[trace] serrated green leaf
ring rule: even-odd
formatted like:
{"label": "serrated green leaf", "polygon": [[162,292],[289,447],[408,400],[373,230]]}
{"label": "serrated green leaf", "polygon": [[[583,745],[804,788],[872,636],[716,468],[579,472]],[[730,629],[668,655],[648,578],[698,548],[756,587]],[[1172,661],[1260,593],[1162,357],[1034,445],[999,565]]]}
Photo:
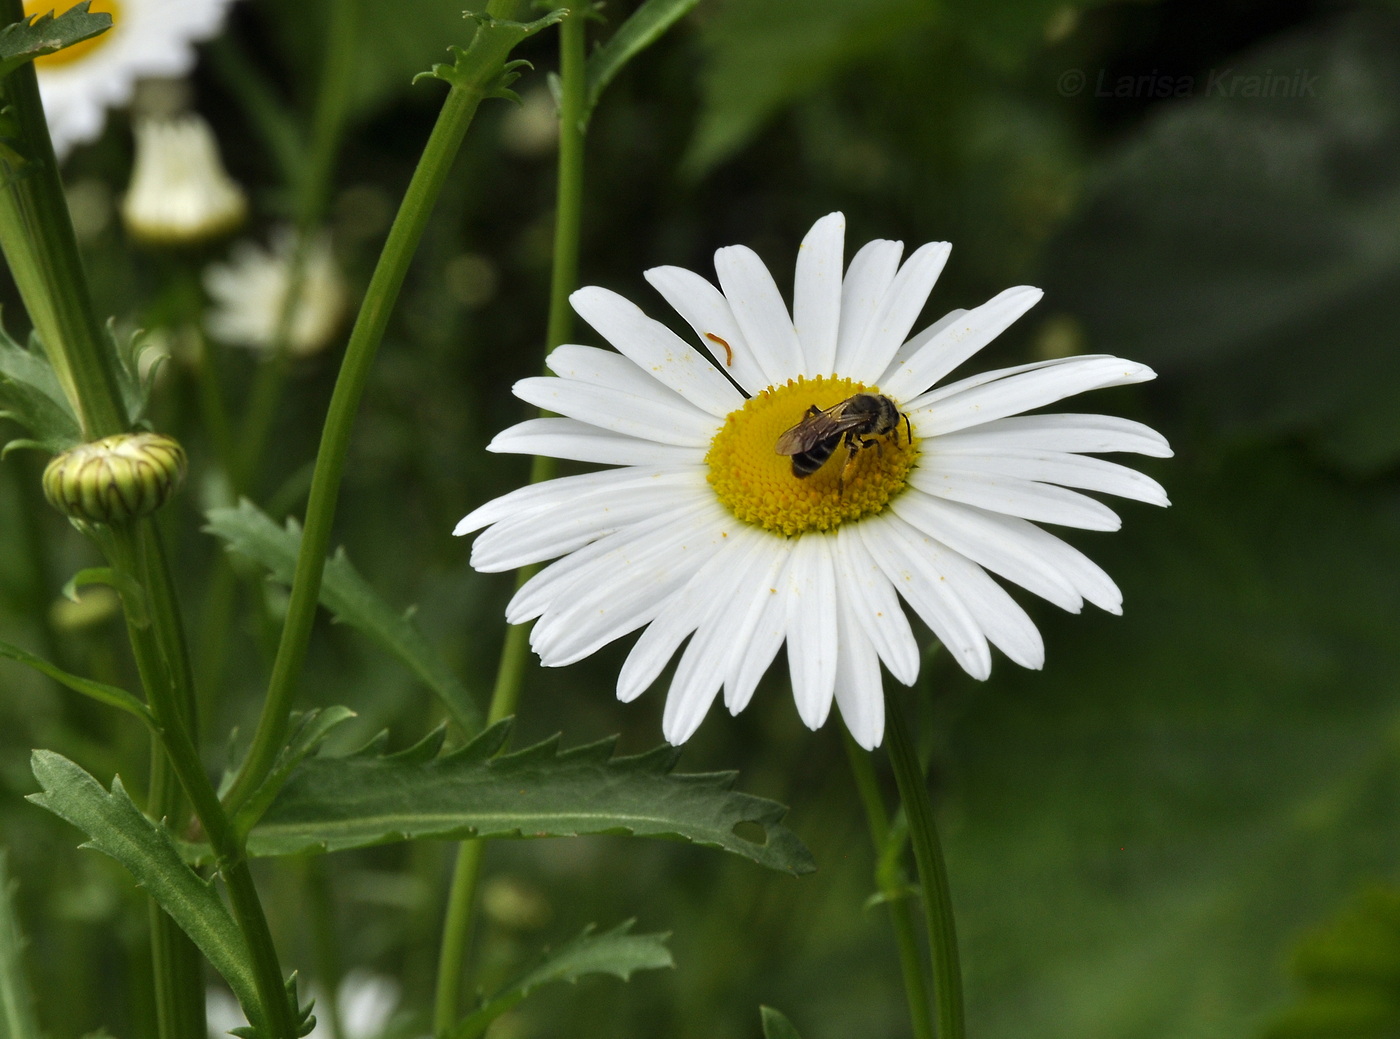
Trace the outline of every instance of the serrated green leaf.
{"label": "serrated green leaf", "polygon": [[507,61],[510,51],[523,40],[546,27],[557,24],[570,14],[567,9],[557,9],[531,22],[525,23],[495,19],[483,13],[466,12],[465,17],[475,22],[475,29],[467,47],[450,46],[453,62],[436,64],[428,72],[420,74],[415,80],[428,76],[445,81],[455,89],[479,92],[483,96],[510,96],[507,90],[518,74],[517,69],[527,65],[523,61]]}
{"label": "serrated green leaf", "polygon": [[[439,697],[455,722],[470,736],[480,732],[485,720],[479,706],[409,617],[391,608],[356,571],[341,550],[325,563],[319,601],[341,621],[360,630],[403,663]],[[301,530],[293,519],[283,529],[250,502],[243,499],[237,507],[213,509],[207,513],[208,524],[204,529],[228,542],[228,548],[264,566],[277,581],[290,585],[301,543]]]}
{"label": "serrated green leaf", "polygon": [[11,441],[6,449],[37,446],[52,453],[58,453],[82,442],[80,426],[52,368],[35,341],[31,340],[31,349],[24,349],[0,329],[0,414],[11,419],[29,431],[32,439]]}
{"label": "serrated green leaf", "polygon": [[73,824],[89,838],[83,847],[90,847],[117,860],[185,932],[227,982],[252,1022],[266,1033],[265,1020],[249,966],[251,959],[241,934],[212,885],[197,875],[182,859],[169,832],[145,817],[131,800],[118,777],[114,777],[110,792],[79,766],[55,752],[35,750],[30,763],[42,791],[27,798]]}
{"label": "serrated green leaf", "polygon": [[0,655],[24,664],[48,676],[68,688],[100,702],[127,712],[140,719],[154,730],[156,726],[154,719],[146,705],[132,694],[122,688],[71,674],[44,659],[6,642],[0,641]]}
{"label": "serrated green leaf", "polygon": [[52,11],[8,25],[0,29],[0,77],[5,76],[26,62],[55,52],[79,42],[94,37],[111,28],[113,23],[110,15],[105,13],[91,13],[89,9],[91,0],[83,0],[56,17]]}
{"label": "serrated green leaf", "polygon": [[760,1006],[760,1013],[764,1039],[800,1039],[798,1032],[788,1019],[780,1012],[773,1008],[765,1006]]}
{"label": "serrated green leaf", "polygon": [[449,1031],[450,1039],[474,1039],[485,1031],[492,1021],[521,1002],[536,988],[552,982],[575,982],[589,974],[610,974],[627,981],[634,971],[674,967],[674,962],[665,943],[669,935],[664,933],[635,935],[629,933],[635,921],[628,921],[601,935],[594,935],[591,925],[576,937],[556,950],[545,955],[538,965],[503,989]]}
{"label": "serrated green leaf", "polygon": [[290,736],[268,776],[240,809],[234,822],[237,832],[244,833],[253,826],[279,790],[291,771],[322,744],[334,728],[354,717],[355,713],[342,705],[299,713],[292,718]]}
{"label": "serrated green leaf", "polygon": [[586,67],[586,97],[582,119],[586,125],[603,92],[612,80],[630,60],[661,37],[666,31],[695,6],[698,0],[645,0],[609,38],[588,57]]}
{"label": "serrated green leaf", "polygon": [[27,943],[23,936],[12,902],[16,886],[9,876],[7,852],[0,850],[0,1039],[43,1039],[34,1010],[32,993],[25,968],[24,953]]}
{"label": "serrated green leaf", "polygon": [[[799,874],[815,869],[809,852],[794,833],[780,823],[787,809],[778,803],[732,790],[736,773],[672,774],[680,752],[669,745],[637,756],[614,757],[612,739],[560,752],[557,737],[521,751],[493,758],[509,731],[509,721],[492,726],[465,747],[437,757],[442,735],[435,733],[408,750],[381,757],[382,738],[349,756],[308,758],[295,770],[247,839],[250,854],[264,856],[358,848],[400,840],[431,839],[568,837],[589,834],[620,834],[681,840],[729,851],[772,869]],[[763,828],[764,842],[750,841],[734,832],[741,823]]]}
{"label": "serrated green leaf", "polygon": [[1388,1039],[1400,1033],[1400,890],[1376,886],[1362,893],[1341,913],[1321,929],[1303,939],[1294,956],[1293,971],[1305,989],[1296,1002],[1263,1031],[1263,1039],[1314,1039],[1344,1035],[1348,1039]]}

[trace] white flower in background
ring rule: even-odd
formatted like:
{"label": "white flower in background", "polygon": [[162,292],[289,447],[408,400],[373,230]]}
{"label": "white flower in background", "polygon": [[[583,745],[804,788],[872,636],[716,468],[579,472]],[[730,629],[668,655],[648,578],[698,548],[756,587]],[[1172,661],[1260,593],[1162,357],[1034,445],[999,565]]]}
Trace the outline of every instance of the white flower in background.
{"label": "white flower in background", "polygon": [[[44,108],[57,155],[62,159],[74,145],[95,139],[101,131],[107,109],[129,103],[138,78],[187,74],[195,63],[195,44],[218,33],[231,0],[95,0],[90,10],[112,15],[113,27],[94,38],[35,61]],[[25,14],[61,13],[74,5],[75,0],[25,0]]]}
{"label": "white flower in background", "polygon": [[138,239],[157,244],[182,244],[202,241],[228,233],[242,223],[247,211],[246,197],[240,186],[228,175],[222,163],[211,127],[201,116],[191,113],[171,118],[141,118],[134,123],[136,151],[130,187],[122,202],[121,211],[127,230]]}
{"label": "white flower in background", "polygon": [[[401,999],[401,987],[394,978],[356,968],[349,971],[342,980],[337,990],[336,1007],[340,1021],[343,1039],[376,1039],[383,1034]],[[235,1028],[246,1027],[247,1022],[236,1000],[229,992],[220,988],[206,991],[206,1013],[209,1039],[220,1039]],[[329,1036],[330,1031],[324,1020],[323,995],[313,987],[310,994],[318,1008],[313,1010],[318,1022],[306,1039]]]}
{"label": "white flower in background", "polygon": [[[273,350],[279,322],[291,282],[291,266],[296,244],[295,232],[284,228],[274,233],[271,251],[247,241],[236,243],[227,262],[210,265],[204,272],[204,285],[214,304],[206,319],[206,328],[217,340],[266,352]],[[347,293],[327,236],[319,234],[308,242],[289,330],[288,352],[297,355],[309,355],[324,349],[339,326],[347,304]]]}
{"label": "white flower in background", "polygon": [[[489,448],[619,466],[521,488],[474,510],[454,530],[460,535],[489,526],[473,546],[472,564],[481,571],[502,571],[562,556],[522,586],[506,609],[511,624],[536,620],[530,642],[545,666],[566,665],[645,625],[621,670],[616,695],[629,702],[651,684],[689,636],[667,694],[662,731],[673,744],[691,736],[721,689],[730,712],[742,710],[784,641],[798,714],[810,728],[823,724],[834,700],[854,738],[867,749],[880,744],[885,726],[880,662],[904,685],[916,681],[920,649],[898,599],[903,598],[971,676],[984,680],[991,670],[990,642],[1023,667],[1042,667],[1044,643],[1029,617],[987,570],[1076,613],[1085,600],[1117,614],[1122,595],[1098,565],[1036,523],[1113,531],[1120,518],[1077,488],[1167,505],[1161,486],[1133,470],[1085,454],[1122,451],[1169,457],[1165,438],[1140,423],[1094,414],[1021,415],[1086,390],[1146,381],[1155,374],[1143,365],[1103,355],[1057,358],[938,384],[1039,300],[1040,289],[1012,287],[972,311],[955,311],[907,339],[950,250],[946,243],[925,244],[900,267],[901,243],[875,240],[860,250],[842,274],[844,217],[835,213],[816,222],[799,251],[792,315],[765,265],[745,246],[723,247],[715,257],[720,289],[691,271],[662,266],[645,277],[688,322],[716,364],[627,300],[603,288],[583,288],[571,297],[576,311],[620,352],[564,344],[547,358],[555,377],[524,378],[513,389],[518,398],[563,416],[529,420],[499,433]],[[792,428],[832,430],[829,419],[808,419],[811,409],[830,409],[858,394],[884,396],[900,415],[858,424],[854,453],[841,435],[827,463],[800,477],[821,459],[777,451]],[[842,416],[849,421],[875,407],[870,396]]]}

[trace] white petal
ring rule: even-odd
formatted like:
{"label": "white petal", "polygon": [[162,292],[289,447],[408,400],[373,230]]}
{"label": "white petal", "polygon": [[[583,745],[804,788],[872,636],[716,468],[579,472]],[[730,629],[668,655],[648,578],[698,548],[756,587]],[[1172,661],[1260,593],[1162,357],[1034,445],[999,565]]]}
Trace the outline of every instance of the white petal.
{"label": "white petal", "polygon": [[988,373],[939,388],[906,403],[906,407],[923,437],[942,435],[1042,406],[1088,390],[1141,382],[1155,378],[1155,373],[1147,366],[1104,355],[1093,355],[1051,361]]}
{"label": "white petal", "polygon": [[[853,524],[845,524],[837,532],[834,559],[840,596],[848,612],[895,678],[909,686],[916,680],[920,662],[919,648],[893,586],[855,533]],[[912,496],[912,492],[896,498],[896,504]]]}
{"label": "white petal", "polygon": [[751,397],[771,384],[737,322],[728,302],[718,288],[697,273],[679,267],[663,266],[646,271],[644,275],[648,281],[693,329],[700,341],[730,378]]}
{"label": "white petal", "polygon": [[844,721],[854,740],[864,749],[872,750],[882,742],[884,723],[883,687],[877,654],[865,637],[862,627],[850,614],[844,602],[838,612],[838,629],[839,651],[835,689],[835,700]]}
{"label": "white petal", "polygon": [[663,324],[650,318],[637,306],[617,293],[596,286],[582,288],[572,294],[570,300],[576,312],[640,369],[704,411],[721,418],[742,405],[743,398],[718,370]]}
{"label": "white petal", "polygon": [[1110,508],[1089,497],[1058,486],[999,476],[942,471],[937,456],[925,461],[910,474],[909,484],[925,493],[1000,513],[1036,521],[1086,529],[1111,531],[1121,528],[1121,519]]}
{"label": "white petal", "polygon": [[941,564],[944,553],[914,551],[911,537],[904,534],[908,527],[890,512],[858,523],[855,528],[870,553],[900,594],[923,620],[963,668],[976,679],[985,680],[990,674],[991,658],[985,635],[968,609],[949,587]]}
{"label": "white petal", "polygon": [[482,505],[462,519],[454,530],[454,534],[459,536],[480,528],[521,514],[564,507],[574,496],[602,489],[623,489],[647,484],[654,478],[680,471],[670,467],[626,467],[557,478],[534,484],[523,486]]}
{"label": "white petal", "polygon": [[830,710],[834,693],[837,654],[836,607],[837,588],[830,548],[831,538],[824,534],[810,534],[798,538],[781,589],[786,599],[787,653],[795,703],[800,717],[813,731],[823,724]]}
{"label": "white petal", "polygon": [[532,377],[518,381],[512,389],[517,397],[536,406],[619,433],[679,446],[706,448],[723,423],[677,398],[677,403],[659,403],[653,399],[565,378],[547,377]]}
{"label": "white petal", "polygon": [[602,646],[654,618],[668,606],[676,591],[690,582],[695,574],[721,554],[725,543],[721,530],[693,530],[683,542],[654,546],[660,550],[646,555],[634,550],[624,566],[595,577],[586,584],[576,583],[541,616],[531,633],[531,644],[546,666],[559,666],[586,657]]}
{"label": "white petal", "polygon": [[954,446],[950,451],[946,443],[950,438],[940,438],[932,449],[936,454],[935,469],[941,473],[983,474],[1035,481],[1111,494],[1164,507],[1170,504],[1164,489],[1154,480],[1130,468],[1101,459],[1066,453],[1003,448],[981,449]]}
{"label": "white petal", "polygon": [[1128,452],[1157,457],[1171,457],[1173,452],[1164,436],[1142,423],[1113,416],[1090,414],[1058,413],[1007,417],[940,437],[939,450],[971,445],[1001,448],[1010,447],[1089,454]]}
{"label": "white petal", "polygon": [[695,448],[665,444],[619,434],[570,418],[548,417],[527,420],[500,432],[487,446],[487,450],[496,453],[540,455],[576,461],[629,466],[676,465],[701,462],[704,454]]}
{"label": "white petal", "polygon": [[884,294],[867,324],[859,343],[843,356],[842,374],[866,383],[875,384],[887,369],[926,303],[928,296],[948,257],[951,246],[945,242],[925,244],[917,249],[902,266]]}
{"label": "white petal", "polygon": [[639,485],[606,488],[576,496],[560,507],[520,514],[498,522],[479,535],[472,548],[471,565],[480,572],[500,572],[561,556],[608,534],[637,523],[662,524],[679,508],[701,504],[710,493],[701,469],[655,477]]}
{"label": "white petal", "polygon": [[836,362],[836,371],[846,375],[850,370],[850,363],[863,343],[868,327],[875,318],[889,288],[895,278],[903,248],[902,241],[873,240],[862,247],[852,259],[843,282]]}
{"label": "white petal", "polygon": [[793,321],[806,361],[807,369],[811,374],[828,375],[835,373],[836,354],[840,315],[845,217],[840,213],[833,213],[817,221],[800,245],[796,266],[793,309]]}
{"label": "white petal", "polygon": [[936,538],[980,565],[1070,612],[1078,613],[1082,609],[1083,599],[1070,580],[1045,558],[1036,539],[1024,536],[1025,527],[1043,533],[1027,521],[991,513],[955,502],[934,497],[912,489],[892,502],[893,512],[917,529]]}
{"label": "white petal", "polygon": [[880,377],[879,384],[883,392],[898,400],[909,400],[932,386],[985,346],[1044,296],[1040,289],[1022,286],[1007,289],[980,306],[963,313],[951,322],[946,319],[925,330],[901,351],[894,365]]}
{"label": "white petal", "polygon": [[[728,606],[743,572],[742,561],[752,546],[752,537],[736,536],[737,544],[724,544],[701,566],[696,570],[683,586],[670,595],[632,649],[619,673],[617,684],[617,697],[624,702],[629,702],[641,694],[657,677],[683,641],[702,624]],[[723,674],[717,674],[715,684],[717,690]]]}
{"label": "white petal", "polygon": [[763,579],[754,586],[748,612],[754,619],[747,629],[742,651],[733,663],[725,681],[725,706],[735,716],[749,703],[758,682],[773,661],[786,636],[786,598],[781,592],[797,539],[776,540],[769,548],[770,566]]}
{"label": "white petal", "polygon": [[982,632],[1015,663],[1037,671],[1044,665],[1044,645],[1037,628],[1021,606],[979,566],[940,542],[906,525],[901,524],[897,527],[917,554],[936,552],[939,567],[952,591],[967,608]]}
{"label": "white petal", "polygon": [[737,245],[720,248],[715,255],[715,266],[720,285],[737,322],[754,353],[758,364],[767,377],[767,385],[780,385],[796,375],[817,374],[809,372],[790,316],[772,275],[757,254],[745,246]]}
{"label": "white petal", "polygon": [[613,351],[585,345],[564,344],[555,348],[546,358],[546,368],[563,378],[624,392],[665,404],[680,406],[688,404],[682,396],[666,386],[627,357]]}

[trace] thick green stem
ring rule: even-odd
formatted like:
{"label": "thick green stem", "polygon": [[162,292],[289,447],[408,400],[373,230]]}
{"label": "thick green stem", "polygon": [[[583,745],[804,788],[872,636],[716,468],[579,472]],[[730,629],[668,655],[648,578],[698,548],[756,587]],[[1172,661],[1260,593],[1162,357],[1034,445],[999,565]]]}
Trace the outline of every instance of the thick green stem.
{"label": "thick green stem", "polygon": [[[24,159],[16,169],[0,161],[0,246],[43,347],[78,417],[85,437],[89,440],[126,431],[128,425],[117,387],[115,355],[104,329],[96,319],[46,125],[32,63],[26,63],[6,76],[0,86],[20,129],[18,152]],[[24,15],[22,0],[0,0],[0,25],[19,21]]]}
{"label": "thick green stem", "polygon": [[[114,565],[140,584],[147,598],[141,608],[127,610],[128,632],[137,665],[171,770],[189,799],[213,849],[228,890],[234,917],[249,948],[252,969],[264,1016],[274,1039],[295,1039],[295,1024],[283,989],[281,971],[271,937],[242,849],[200,760],[192,738],[194,696],[189,660],[178,622],[174,592],[159,536],[151,517],[128,526],[112,528],[102,539]],[[184,1000],[200,996],[202,1017],[202,989],[197,968],[192,976],[185,967],[172,975],[195,983],[193,994],[185,993]],[[164,786],[163,770],[153,776],[153,799]],[[157,970],[162,969],[161,946],[157,946]],[[172,1039],[183,1039],[189,1032],[176,1032]]]}
{"label": "thick green stem", "polygon": [[[549,313],[546,332],[546,353],[569,338],[573,322],[569,296],[577,285],[580,249],[583,190],[584,107],[586,100],[586,64],[584,19],[576,7],[560,25],[560,130],[555,229]],[[450,889],[448,910],[442,934],[435,1004],[435,1031],[440,1035],[456,1021],[484,847],[480,840],[463,843],[459,848]],[[488,725],[516,713],[528,658],[528,624],[507,627],[487,719]],[[558,466],[554,459],[538,456],[532,460],[530,483],[538,483],[553,477]],[[517,589],[538,569],[526,566],[517,575]]]}
{"label": "thick green stem", "polygon": [[897,785],[906,814],[919,878],[932,958],[939,1039],[965,1039],[962,981],[952,903],[946,868],[936,830],[925,774],[906,726],[898,700],[886,691],[886,737]]}
{"label": "thick green stem", "polygon": [[934,1032],[928,988],[925,979],[925,965],[920,951],[907,880],[898,864],[906,840],[901,832],[892,837],[877,778],[868,753],[843,729],[844,744],[854,781],[864,809],[876,858],[875,880],[888,911],[895,935],[912,1027],[916,1039],[933,1039]]}
{"label": "thick green stem", "polygon": [[354,419],[377,351],[407,270],[464,135],[489,83],[452,86],[392,225],[349,340],[328,411],[312,479],[301,543],[281,637],[266,697],[250,751],[226,799],[230,805],[239,806],[267,776],[284,743],[299,676],[304,663],[319,596],[320,584]]}

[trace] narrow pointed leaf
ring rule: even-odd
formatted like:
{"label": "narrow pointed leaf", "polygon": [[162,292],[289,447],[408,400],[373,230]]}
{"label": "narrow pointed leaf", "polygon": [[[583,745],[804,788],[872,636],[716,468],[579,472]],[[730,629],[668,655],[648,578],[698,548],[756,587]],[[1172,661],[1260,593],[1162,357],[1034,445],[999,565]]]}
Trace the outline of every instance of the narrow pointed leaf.
{"label": "narrow pointed leaf", "polygon": [[601,935],[593,935],[591,926],[560,948],[546,955],[540,963],[487,1001],[448,1033],[450,1039],[477,1039],[498,1016],[517,1005],[539,986],[553,982],[577,982],[581,977],[592,974],[612,974],[626,981],[634,971],[674,967],[674,962],[665,944],[669,935],[664,933],[635,935],[629,933],[634,921],[628,921]]}
{"label": "narrow pointed leaf", "polygon": [[602,93],[610,82],[633,57],[658,39],[677,21],[692,9],[699,0],[645,0],[612,35],[609,39],[588,58],[586,69],[586,97],[582,122],[586,124]]}
{"label": "narrow pointed leaf", "polygon": [[268,776],[240,809],[234,823],[239,833],[244,833],[254,825],[295,767],[318,748],[335,727],[356,716],[354,712],[343,706],[335,706],[323,709],[314,709],[294,715],[287,743]]}
{"label": "narrow pointed leaf", "polygon": [[89,838],[83,847],[92,848],[118,861],[193,941],[228,983],[255,1027],[264,1025],[250,966],[251,959],[241,934],[213,887],[184,863],[169,832],[143,815],[115,776],[110,792],[78,765],[54,752],[37,750],[32,755],[32,769],[42,791],[27,798],[73,824]]}
{"label": "narrow pointed leaf", "polygon": [[24,967],[24,953],[27,943],[22,934],[13,904],[15,884],[10,878],[6,853],[0,851],[0,1039],[42,1039],[34,1009],[32,993]]}
{"label": "narrow pointed leaf", "polygon": [[112,26],[112,18],[110,14],[89,12],[90,0],[83,0],[55,18],[52,11],[5,26],[0,32],[0,77],[7,75],[25,62],[57,51],[100,34]]}
{"label": "narrow pointed leaf", "polygon": [[66,687],[105,704],[121,709],[137,717],[154,729],[155,722],[146,705],[125,689],[70,674],[48,661],[11,644],[0,641],[0,655],[24,664],[48,676]]}
{"label": "narrow pointed leaf", "polygon": [[[465,747],[438,757],[439,734],[395,755],[379,756],[379,740],[349,757],[312,757],[297,767],[249,837],[248,851],[261,856],[348,849],[408,839],[522,838],[617,834],[682,840],[729,851],[776,870],[800,874],[815,869],[808,849],[780,822],[787,809],[778,803],[731,790],[736,773],[673,774],[680,751],[668,746],[637,756],[613,757],[614,739],[561,751],[556,737],[517,752],[494,758],[510,727],[504,722],[491,727]],[[734,832],[741,825],[762,830],[762,839],[753,840]]]}
{"label": "narrow pointed leaf", "polygon": [[35,341],[25,350],[0,329],[0,413],[27,429],[31,435],[31,439],[11,441],[11,447],[39,447],[54,454],[67,449],[82,441],[79,424],[52,368]]}
{"label": "narrow pointed leaf", "polygon": [[[476,735],[484,724],[481,710],[467,690],[409,617],[389,606],[357,572],[341,550],[325,563],[319,600],[337,619],[362,631],[411,670],[440,698],[452,717],[468,735]],[[265,567],[276,581],[290,585],[301,541],[301,530],[292,519],[283,528],[246,499],[235,508],[219,508],[208,511],[206,531],[227,541],[229,550],[245,556]]]}
{"label": "narrow pointed leaf", "polygon": [[467,47],[450,46],[454,62],[434,65],[429,72],[421,73],[416,79],[428,76],[444,80],[454,88],[478,93],[482,96],[509,96],[504,93],[519,73],[515,70],[525,63],[506,61],[510,51],[528,36],[560,21],[570,13],[565,9],[557,9],[529,23],[495,19],[485,14],[468,11],[464,16],[476,22],[471,41]]}
{"label": "narrow pointed leaf", "polygon": [[762,1006],[760,1010],[764,1039],[800,1039],[798,1032],[788,1019],[780,1012],[770,1007]]}

